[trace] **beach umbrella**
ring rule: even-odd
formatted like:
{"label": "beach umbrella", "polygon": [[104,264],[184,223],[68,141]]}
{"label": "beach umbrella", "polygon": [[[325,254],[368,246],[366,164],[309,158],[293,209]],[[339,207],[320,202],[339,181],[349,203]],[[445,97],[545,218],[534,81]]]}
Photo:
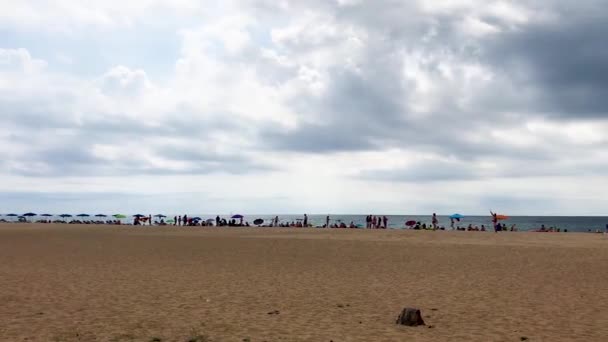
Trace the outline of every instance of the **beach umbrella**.
{"label": "beach umbrella", "polygon": [[509,217],[505,215],[496,215],[497,220],[505,220],[509,219]]}
{"label": "beach umbrella", "polygon": [[199,217],[195,217],[193,218],[192,219],[192,220],[197,221],[199,221],[203,219]]}
{"label": "beach umbrella", "polygon": [[244,217],[243,215],[237,214],[232,216],[231,217],[231,218],[236,219],[240,219]]}
{"label": "beach umbrella", "polygon": [[72,215],[68,214],[62,214],[58,216],[64,218],[72,217]]}
{"label": "beach umbrella", "polygon": [[99,214],[95,215],[95,217],[107,217],[107,215],[102,214]]}
{"label": "beach umbrella", "polygon": [[4,216],[11,217],[16,217],[20,216],[18,214],[10,213],[11,214],[7,214]]}
{"label": "beach umbrella", "polygon": [[139,217],[137,218],[148,217],[146,215],[138,214],[132,216],[135,217]]}
{"label": "beach umbrella", "polygon": [[450,218],[455,219],[460,219],[464,218],[464,216],[460,214],[454,214],[450,215]]}
{"label": "beach umbrella", "polygon": [[84,214],[79,214],[75,216],[79,217],[90,217],[90,215],[86,214],[82,213]]}
{"label": "beach umbrella", "polygon": [[30,217],[37,216],[37,214],[30,212],[28,213],[26,213],[21,216],[25,217]]}
{"label": "beach umbrella", "polygon": [[116,214],[112,215],[112,216],[119,219],[123,219],[126,218],[126,215],[120,214]]}
{"label": "beach umbrella", "polygon": [[416,221],[412,220],[408,221],[404,224],[407,226],[412,226],[416,225]]}
{"label": "beach umbrella", "polygon": [[50,214],[43,214],[39,216],[46,217],[51,217],[54,215]]}
{"label": "beach umbrella", "polygon": [[259,225],[263,224],[264,220],[260,218],[256,219],[253,222],[254,224],[259,226]]}
{"label": "beach umbrella", "polygon": [[163,218],[166,218],[167,216],[166,215],[158,214],[153,217]]}

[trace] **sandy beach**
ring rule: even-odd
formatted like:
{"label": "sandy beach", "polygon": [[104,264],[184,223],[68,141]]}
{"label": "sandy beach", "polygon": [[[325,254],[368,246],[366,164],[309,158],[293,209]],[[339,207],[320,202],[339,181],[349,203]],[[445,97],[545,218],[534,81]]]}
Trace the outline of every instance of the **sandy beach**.
{"label": "sandy beach", "polygon": [[[608,238],[600,234],[502,233],[327,229],[124,227],[23,224],[0,224],[0,341],[189,341],[345,341],[522,341],[605,341],[608,335]],[[402,327],[395,324],[396,317],[404,306],[420,307],[427,325],[423,327]]]}

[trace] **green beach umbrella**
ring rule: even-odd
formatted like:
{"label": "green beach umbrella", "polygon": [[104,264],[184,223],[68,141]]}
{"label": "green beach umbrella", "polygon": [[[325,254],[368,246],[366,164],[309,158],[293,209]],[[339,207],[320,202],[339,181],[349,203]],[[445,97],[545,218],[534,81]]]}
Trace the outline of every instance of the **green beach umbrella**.
{"label": "green beach umbrella", "polygon": [[116,215],[111,215],[114,217],[119,219],[123,219],[127,217],[126,215],[120,214],[114,214]]}

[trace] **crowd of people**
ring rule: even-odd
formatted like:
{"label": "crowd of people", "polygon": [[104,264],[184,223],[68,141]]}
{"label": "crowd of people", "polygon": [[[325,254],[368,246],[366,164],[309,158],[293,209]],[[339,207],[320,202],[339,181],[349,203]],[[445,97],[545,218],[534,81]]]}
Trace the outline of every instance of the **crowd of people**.
{"label": "crowd of people", "polygon": [[[385,216],[367,215],[365,219],[365,226],[352,221],[348,224],[339,219],[332,221],[329,215],[325,216],[324,224],[320,224],[317,217],[316,225],[310,222],[308,215],[304,214],[302,218],[294,220],[280,220],[278,215],[268,220],[256,219],[252,225],[261,227],[306,228],[350,228],[389,229],[389,218]],[[126,223],[127,225],[142,226],[187,226],[192,227],[196,226],[209,227],[248,227],[252,226],[242,215],[235,215],[228,219],[217,216],[213,219],[204,220],[199,217],[190,217],[186,214],[182,216],[176,215],[173,219],[165,220],[168,216],[162,215],[147,215],[134,215],[132,223]],[[450,217],[450,224],[449,229],[457,231],[491,231],[498,232],[505,231],[516,232],[520,229],[514,223],[508,227],[506,223],[500,222],[509,218],[490,211],[491,226],[470,224],[463,226],[458,224],[463,216],[456,214]],[[125,221],[115,218],[107,220],[96,217],[92,219],[81,217],[68,220],[66,216],[71,216],[66,214],[60,219],[53,220],[49,219],[40,219],[32,222],[39,223],[78,224],[88,224],[124,225]],[[404,228],[416,230],[447,230],[445,226],[441,225],[437,216],[434,212],[430,218],[430,223],[425,223],[418,221],[406,221]],[[568,232],[568,230],[553,226],[547,227],[543,224],[539,228],[525,229],[536,232]],[[29,222],[25,216],[19,216],[16,222]],[[6,219],[2,218],[0,222],[9,223]],[[600,228],[595,230],[596,233],[601,232]],[[608,224],[604,232],[608,233]],[[123,218],[127,216],[112,215]],[[84,214],[76,216],[89,216]],[[593,232],[589,228],[587,232]]]}

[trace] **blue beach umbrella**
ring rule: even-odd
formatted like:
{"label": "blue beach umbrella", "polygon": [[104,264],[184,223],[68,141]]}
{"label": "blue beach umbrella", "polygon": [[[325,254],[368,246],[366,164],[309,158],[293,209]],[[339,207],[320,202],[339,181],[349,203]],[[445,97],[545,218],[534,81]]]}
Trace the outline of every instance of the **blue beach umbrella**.
{"label": "blue beach umbrella", "polygon": [[237,214],[232,216],[231,217],[231,218],[236,219],[240,219],[244,217],[243,215]]}
{"label": "blue beach umbrella", "polygon": [[25,217],[30,217],[37,216],[37,214],[36,213],[28,212],[30,213],[26,213],[21,216]]}
{"label": "blue beach umbrella", "polygon": [[107,217],[107,215],[102,214],[99,214],[95,215],[95,217]]}
{"label": "blue beach umbrella", "polygon": [[20,216],[18,214],[10,213],[11,214],[7,214],[4,216],[11,217],[16,217]]}
{"label": "blue beach umbrella", "polygon": [[86,214],[79,214],[75,216],[79,217],[90,217],[90,215]]}
{"label": "blue beach umbrella", "polygon": [[450,215],[450,218],[455,219],[460,219],[464,218],[464,216],[460,214],[454,214]]}
{"label": "blue beach umbrella", "polygon": [[146,215],[138,214],[132,216],[134,217],[138,217],[139,218],[144,217],[148,217]]}
{"label": "blue beach umbrella", "polygon": [[59,217],[64,218],[72,217],[72,215],[68,214],[62,214],[60,215],[59,216]]}
{"label": "blue beach umbrella", "polygon": [[43,214],[39,216],[46,217],[51,217],[54,215],[50,214]]}

